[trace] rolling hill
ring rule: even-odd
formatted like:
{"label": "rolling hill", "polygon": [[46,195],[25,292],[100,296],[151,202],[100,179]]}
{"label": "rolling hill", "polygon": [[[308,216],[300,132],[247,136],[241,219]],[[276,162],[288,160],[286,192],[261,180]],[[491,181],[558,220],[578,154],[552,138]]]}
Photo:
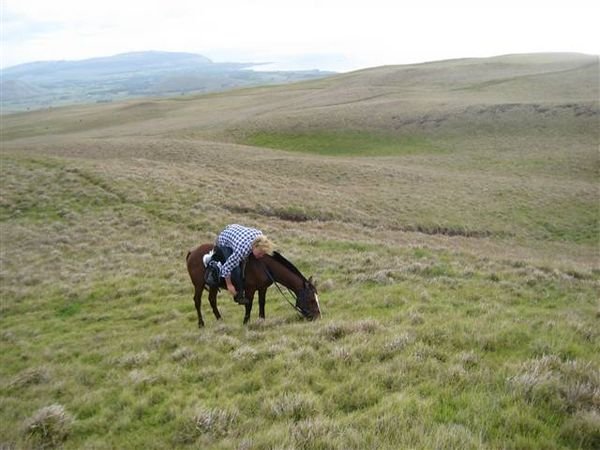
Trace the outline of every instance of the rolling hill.
{"label": "rolling hill", "polygon": [[[94,155],[97,149],[106,155],[157,153],[143,150],[147,142],[164,143],[181,148],[217,148],[244,160],[242,167],[255,167],[254,161],[267,147],[303,154],[301,164],[324,164],[331,175],[337,171],[359,174],[353,184],[344,185],[348,191],[358,190],[365,201],[357,205],[354,197],[340,193],[343,199],[330,206],[326,194],[308,189],[291,209],[309,210],[299,216],[402,230],[445,230],[451,234],[491,236],[533,236],[594,244],[598,230],[594,182],[600,173],[598,157],[598,57],[572,54],[504,55],[496,58],[455,60],[406,66],[384,67],[286,86],[253,88],[207,95],[66,108],[4,116],[2,133],[4,149],[21,148],[22,142],[43,142],[42,148],[52,148],[62,155]],[[261,205],[252,195],[244,201],[230,202],[233,209],[274,215],[290,201],[289,195],[271,199],[272,205]],[[418,196],[406,191],[404,200],[397,193],[405,189],[399,175],[410,172],[427,174]],[[519,200],[508,193],[513,191],[547,192],[547,201],[539,202],[535,194],[516,209],[512,205]],[[389,189],[367,189],[379,169],[391,171]],[[381,157],[376,159],[306,160],[309,155]],[[311,187],[320,172],[310,169],[304,180]],[[477,190],[478,196],[462,195],[467,183]],[[425,186],[431,206],[420,205]],[[293,153],[276,153],[294,159]],[[556,184],[558,178],[572,183]],[[456,208],[445,207],[449,200]],[[581,219],[572,224],[572,216]]]}
{"label": "rolling hill", "polygon": [[[91,127],[116,113],[128,122],[127,111],[145,112],[147,120],[138,124],[143,128],[153,118],[174,117],[176,121],[165,121],[154,130],[172,133],[198,132],[209,127],[219,130],[239,128],[248,131],[254,129],[298,132],[303,129],[370,130],[392,134],[405,134],[412,131],[433,134],[451,133],[457,125],[462,128],[473,122],[474,130],[511,117],[516,127],[525,116],[537,117],[543,122],[557,115],[573,115],[593,118],[596,113],[598,86],[598,60],[597,56],[552,54],[508,56],[484,59],[471,59],[403,66],[377,68],[332,77],[317,81],[265,89],[248,89],[222,95],[157,100],[149,102],[111,105],[104,108],[84,109],[84,114],[94,118]],[[42,118],[60,117],[60,113],[48,114],[40,113]],[[214,107],[219,107],[219,116],[212,113]],[[132,120],[139,121],[134,113]]]}
{"label": "rolling hill", "polygon": [[192,92],[207,92],[220,91],[247,86],[280,83],[323,77],[328,73],[317,71],[257,72],[250,69],[261,63],[216,63],[202,55],[187,53],[148,51],[119,54],[108,57],[101,57],[75,61],[40,61],[6,68],[1,71],[2,77],[0,88],[3,113],[59,106],[76,103],[102,103],[143,96],[182,95]]}
{"label": "rolling hill", "polygon": [[[0,321],[0,447],[129,448],[359,449],[436,448],[493,449],[506,448],[593,449],[599,446],[600,343],[598,294],[600,285],[599,130],[599,57],[579,54],[530,54],[382,67],[298,83],[205,94],[64,107],[2,116],[0,166]],[[199,329],[184,257],[191,246],[212,241],[223,226],[236,222],[258,227],[272,238],[280,251],[305,274],[317,276],[323,318],[319,322],[302,322],[273,288],[268,291],[266,318],[242,327],[243,310],[222,292],[218,298],[223,321],[215,321],[204,297],[205,328]]]}

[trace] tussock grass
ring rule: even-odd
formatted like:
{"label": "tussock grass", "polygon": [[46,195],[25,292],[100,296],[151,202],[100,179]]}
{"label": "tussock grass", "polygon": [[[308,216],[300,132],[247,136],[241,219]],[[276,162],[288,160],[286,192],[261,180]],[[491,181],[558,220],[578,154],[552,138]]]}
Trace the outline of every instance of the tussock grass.
{"label": "tussock grass", "polygon": [[600,445],[600,415],[597,410],[579,412],[567,421],[561,428],[561,435],[577,443],[578,446],[582,448],[594,448]]}
{"label": "tussock grass", "polygon": [[41,448],[54,448],[60,445],[68,436],[71,431],[73,421],[73,417],[65,410],[64,406],[57,404],[53,404],[39,409],[29,418],[24,423],[23,428],[28,440],[30,440],[37,446]]}
{"label": "tussock grass", "polygon": [[597,410],[600,406],[600,372],[597,366],[590,362],[584,363],[574,360],[561,361],[557,356],[547,355],[526,363],[522,373],[513,377],[508,380],[514,388],[528,400],[532,402],[549,403],[559,408],[563,408],[570,412],[584,410]]}
{"label": "tussock grass", "polygon": [[264,407],[267,413],[276,419],[284,419],[286,418],[298,421],[315,416],[318,411],[320,403],[314,395],[301,393],[283,393],[282,395],[266,402]]}
{"label": "tussock grass", "polygon": [[48,371],[45,367],[32,367],[26,369],[19,373],[9,381],[6,387],[9,391],[24,388],[30,385],[35,385],[45,383],[49,381],[51,377]]}
{"label": "tussock grass", "polygon": [[216,440],[225,438],[233,428],[237,419],[238,413],[236,410],[228,410],[217,408],[208,408],[202,407],[195,407],[188,417],[182,420],[174,435],[172,443],[178,446],[182,445],[209,446],[214,445]]}

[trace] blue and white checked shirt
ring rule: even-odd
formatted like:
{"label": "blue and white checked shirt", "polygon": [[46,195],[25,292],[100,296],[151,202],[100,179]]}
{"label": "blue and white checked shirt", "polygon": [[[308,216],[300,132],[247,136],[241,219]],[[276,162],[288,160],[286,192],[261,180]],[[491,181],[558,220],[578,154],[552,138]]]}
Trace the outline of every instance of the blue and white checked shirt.
{"label": "blue and white checked shirt", "polygon": [[252,244],[255,239],[263,234],[260,230],[255,229],[236,224],[233,224],[226,227],[219,235],[216,240],[218,246],[224,246],[229,247],[234,251],[231,255],[221,267],[221,276],[226,277],[230,276],[232,271],[240,264],[242,260],[248,257],[252,251]]}

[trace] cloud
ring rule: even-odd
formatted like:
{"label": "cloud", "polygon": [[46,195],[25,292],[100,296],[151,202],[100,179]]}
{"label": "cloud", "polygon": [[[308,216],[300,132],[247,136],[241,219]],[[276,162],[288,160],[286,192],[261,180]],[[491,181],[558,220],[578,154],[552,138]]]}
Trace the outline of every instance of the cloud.
{"label": "cloud", "polygon": [[513,0],[499,2],[422,0],[411,2],[376,0],[287,0],[223,0],[217,1],[177,0],[148,0],[140,1],[106,0],[93,4],[68,0],[4,0],[2,4],[2,67],[42,59],[78,59],[141,50],[185,51],[203,54],[216,61],[280,61],[303,66],[309,62],[303,55],[318,57],[322,69],[343,70],[386,64],[398,64],[450,58],[544,51],[573,51],[600,54],[600,39],[595,21],[600,14],[600,7],[592,0],[572,0],[568,3],[554,0],[524,2]]}
{"label": "cloud", "polygon": [[30,20],[26,17],[10,11],[6,11],[2,16],[2,46],[14,43],[19,43],[61,30],[63,26],[63,24],[49,21],[40,21]]}

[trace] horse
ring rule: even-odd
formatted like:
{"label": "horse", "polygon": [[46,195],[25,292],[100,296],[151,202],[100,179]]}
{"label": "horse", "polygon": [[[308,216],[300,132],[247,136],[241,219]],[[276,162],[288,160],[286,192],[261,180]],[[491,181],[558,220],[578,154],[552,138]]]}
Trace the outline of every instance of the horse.
{"label": "horse", "polygon": [[[317,290],[311,278],[307,279],[294,265],[275,251],[272,256],[267,254],[258,260],[251,254],[245,265],[245,295],[249,301],[245,306],[245,314],[243,323],[247,324],[250,318],[254,296],[257,290],[259,295],[259,317],[265,319],[265,304],[267,288],[275,282],[279,283],[294,293],[296,300],[294,308],[309,320],[317,319],[321,316]],[[204,275],[205,269],[203,257],[214,249],[214,244],[203,244],[188,252],[186,258],[187,269],[194,287],[194,302],[198,317],[198,324],[200,328],[205,327],[201,312],[201,302],[203,290],[207,289],[212,310],[217,320],[222,320],[221,315],[217,307],[217,295],[219,288],[210,288],[205,285]],[[226,289],[224,279],[221,279],[221,288]]]}

